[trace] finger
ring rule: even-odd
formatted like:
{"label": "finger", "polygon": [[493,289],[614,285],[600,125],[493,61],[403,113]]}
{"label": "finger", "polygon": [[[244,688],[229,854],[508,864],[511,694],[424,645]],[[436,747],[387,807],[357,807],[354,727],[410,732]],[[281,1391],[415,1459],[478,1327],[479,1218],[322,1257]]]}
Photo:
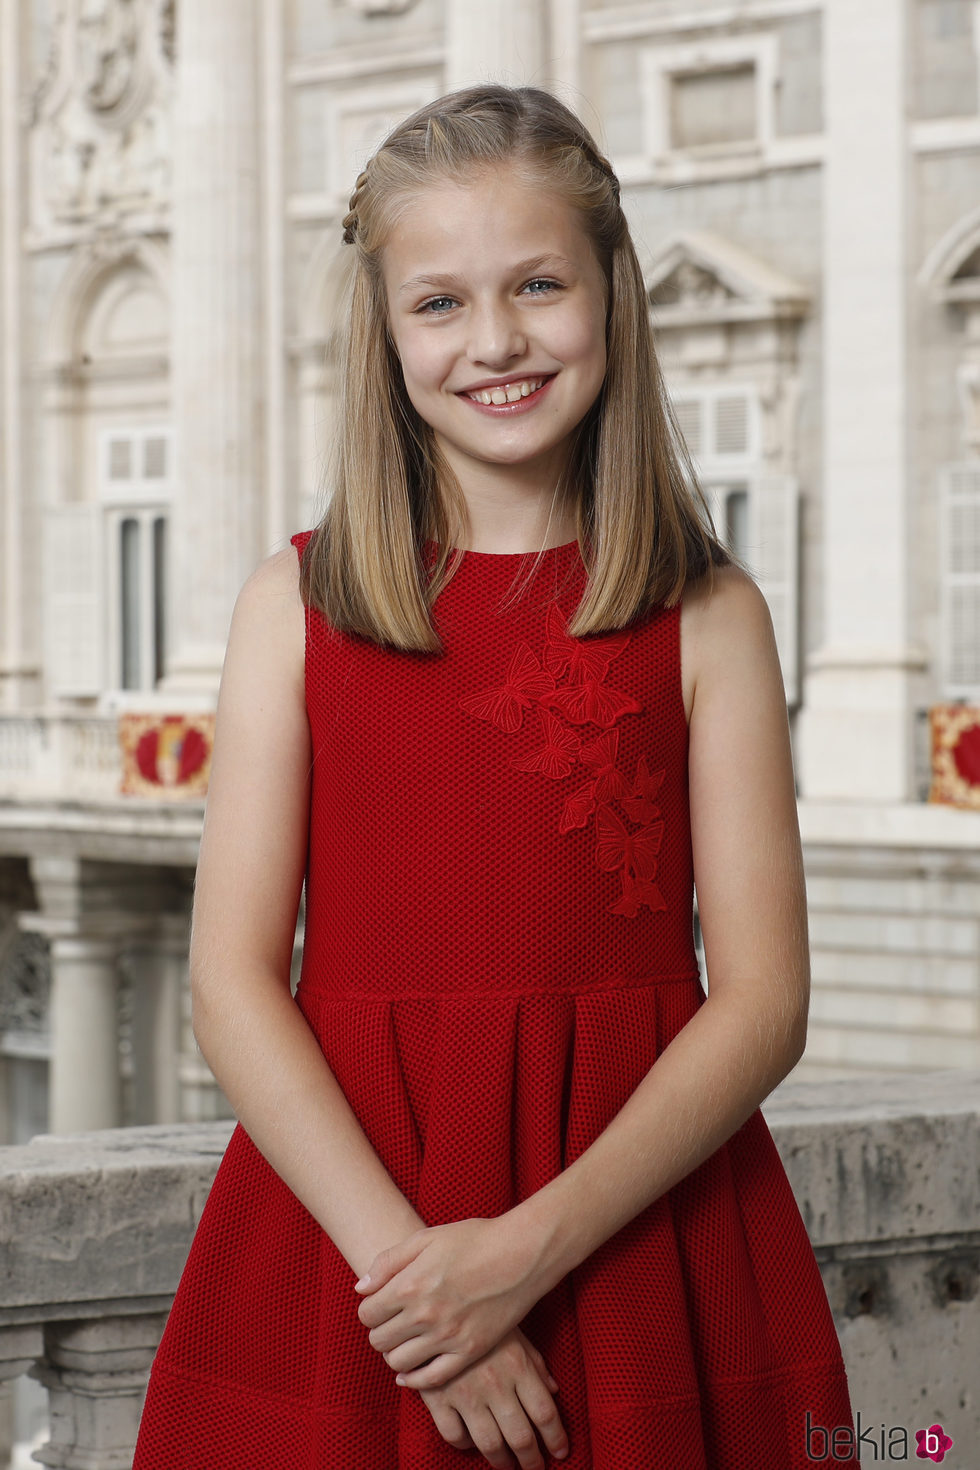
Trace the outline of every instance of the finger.
{"label": "finger", "polygon": [[[368,1335],[371,1345],[378,1351],[384,1353],[395,1352],[401,1347],[416,1343],[418,1339],[426,1329],[412,1325],[411,1320],[405,1313],[400,1311],[372,1329]],[[411,1366],[417,1366],[433,1356],[434,1348],[430,1346],[426,1354],[416,1358]],[[392,1366],[398,1367],[397,1363]]]}
{"label": "finger", "polygon": [[429,1403],[428,1406],[434,1422],[443,1440],[459,1450],[475,1448],[462,1418],[455,1408],[447,1405]]}
{"label": "finger", "polygon": [[410,1237],[405,1241],[400,1242],[378,1253],[365,1274],[355,1283],[354,1290],[366,1295],[375,1292],[400,1270],[414,1259],[422,1247],[421,1241],[411,1244],[415,1237]]}
{"label": "finger", "polygon": [[497,1422],[506,1444],[516,1457],[520,1470],[545,1470],[545,1464],[534,1428],[518,1399],[514,1397],[509,1404],[494,1406]]}
{"label": "finger", "polygon": [[522,1404],[548,1452],[554,1457],[560,1459],[566,1458],[569,1451],[569,1441],[557,1406],[542,1382],[530,1377],[517,1384],[517,1393]]}
{"label": "finger", "polygon": [[378,1328],[404,1311],[404,1305],[391,1294],[367,1297],[358,1303],[357,1314],[363,1325],[370,1328]]}
{"label": "finger", "polygon": [[[459,1353],[441,1353],[433,1357],[431,1345],[427,1348],[420,1339],[420,1344],[416,1349],[414,1341],[411,1347],[407,1345],[393,1351],[386,1359],[391,1367],[397,1371],[396,1383],[400,1386],[416,1389],[434,1388],[443,1386],[474,1361]],[[400,1366],[400,1355],[405,1355],[405,1368]],[[407,1360],[411,1353],[411,1361]]]}
{"label": "finger", "polygon": [[466,1415],[466,1424],[474,1445],[495,1470],[512,1470],[513,1462],[504,1438],[496,1421],[487,1409],[480,1411],[476,1410]]}
{"label": "finger", "polygon": [[527,1349],[542,1379],[553,1393],[559,1389],[557,1382],[552,1375],[542,1354],[533,1344],[527,1343]]}

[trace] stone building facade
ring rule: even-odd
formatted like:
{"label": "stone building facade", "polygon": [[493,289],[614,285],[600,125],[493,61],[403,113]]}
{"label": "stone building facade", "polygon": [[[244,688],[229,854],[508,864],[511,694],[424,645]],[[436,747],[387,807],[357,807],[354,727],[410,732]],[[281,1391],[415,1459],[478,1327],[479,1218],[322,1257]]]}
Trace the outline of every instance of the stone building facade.
{"label": "stone building facade", "polygon": [[201,803],[119,795],[117,720],[121,711],[203,711],[213,705],[233,597],[253,566],[317,516],[332,428],[335,329],[344,273],[340,225],[354,176],[389,124],[447,88],[490,77],[551,87],[580,112],[613,158],[642,260],[669,389],[721,526],[756,571],[774,617],[793,735],[809,890],[814,979],[810,1039],[799,1077],[980,1065],[980,813],[928,802],[927,710],[940,701],[980,702],[980,5],[964,0],[499,0],[490,8],[454,0],[0,0],[0,1138],[20,1142],[33,1132],[219,1117],[226,1110],[190,1035],[186,982],[187,927]]}

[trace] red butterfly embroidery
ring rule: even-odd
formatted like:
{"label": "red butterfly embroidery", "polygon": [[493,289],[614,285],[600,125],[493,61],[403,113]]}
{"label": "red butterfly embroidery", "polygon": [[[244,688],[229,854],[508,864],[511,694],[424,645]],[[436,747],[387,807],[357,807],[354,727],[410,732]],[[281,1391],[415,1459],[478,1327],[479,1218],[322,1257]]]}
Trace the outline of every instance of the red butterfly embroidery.
{"label": "red butterfly embroidery", "polygon": [[[667,770],[650,773],[648,759],[640,755],[632,782],[617,766],[619,730],[614,726],[621,715],[642,712],[644,706],[622,690],[605,686],[610,664],[625,650],[632,635],[627,631],[582,641],[567,636],[567,620],[555,602],[546,610],[546,644],[540,660],[526,641],[517,642],[506,679],[501,685],[458,699],[461,709],[512,734],[522,727],[525,711],[537,703],[545,741],[533,751],[509,762],[514,770],[536,772],[556,780],[568,778],[577,762],[590,769],[588,778],[564,799],[559,830],[563,834],[586,827],[594,813],[596,820],[596,864],[603,871],[620,873],[621,896],[608,910],[635,919],[642,905],[654,911],[667,909],[664,897],[654,879],[665,826],[656,801]],[[553,710],[564,716],[569,725],[597,725],[602,732],[584,741],[575,729],[569,729]],[[615,800],[639,830],[630,831],[611,804]]]}
{"label": "red butterfly embroidery", "polygon": [[525,709],[530,708],[533,702],[555,689],[553,675],[541,667],[540,661],[525,641],[520,641],[514,651],[507,679],[503,684],[476,694],[460,697],[459,704],[463,710],[495,725],[505,732],[512,733],[521,728]]}
{"label": "red butterfly embroidery", "polygon": [[557,708],[574,724],[591,723],[610,728],[622,714],[642,712],[643,705],[622,691],[608,688],[597,679],[591,678],[584,683],[557,688],[551,693],[540,696],[541,702]]}
{"label": "red butterfly embroidery", "polygon": [[583,784],[577,791],[566,798],[559,829],[560,833],[564,834],[576,828],[583,828],[596,808],[595,791],[595,782],[590,780]]}
{"label": "red butterfly embroidery", "polygon": [[614,798],[629,797],[630,787],[626,778],[615,764],[618,747],[619,729],[611,729],[590,742],[583,744],[579,752],[579,761],[593,768],[595,797],[600,803]]}
{"label": "red butterfly embroidery", "polygon": [[621,874],[623,892],[620,899],[610,907],[610,912],[621,914],[634,919],[640,905],[645,904],[653,911],[666,911],[666,902],[657,884],[652,881],[635,879],[623,868]]}
{"label": "red butterfly embroidery", "polygon": [[515,770],[538,771],[554,779],[561,779],[568,775],[579,752],[580,738],[573,732],[566,729],[557,718],[542,708],[540,714],[545,730],[545,744],[528,756],[515,759],[510,763]]}
{"label": "red butterfly embroidery", "polygon": [[662,820],[631,834],[612,807],[600,804],[596,813],[597,836],[596,859],[598,866],[607,872],[622,867],[631,869],[639,879],[650,880],[656,871],[656,857],[660,849],[664,827]]}
{"label": "red butterfly embroidery", "polygon": [[610,662],[625,649],[632,635],[627,631],[584,642],[570,637],[566,633],[567,621],[556,602],[549,605],[546,616],[547,641],[544,654],[544,664],[558,678],[567,668],[571,682],[579,682],[588,678],[600,680],[606,676]]}
{"label": "red butterfly embroidery", "polygon": [[660,809],[655,803],[654,798],[659,791],[666,773],[664,768],[650,776],[646,755],[642,755],[638,758],[636,774],[630,793],[620,798],[620,804],[632,820],[639,823],[649,822],[660,814]]}

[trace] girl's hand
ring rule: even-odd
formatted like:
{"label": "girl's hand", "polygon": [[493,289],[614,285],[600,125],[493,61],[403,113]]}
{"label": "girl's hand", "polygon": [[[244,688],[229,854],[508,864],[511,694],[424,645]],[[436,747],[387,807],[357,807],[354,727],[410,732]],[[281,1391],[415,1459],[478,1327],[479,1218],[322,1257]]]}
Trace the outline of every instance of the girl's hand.
{"label": "girl's hand", "polygon": [[494,1219],[473,1218],[420,1230],[378,1255],[367,1272],[368,1285],[358,1287],[367,1294],[358,1309],[359,1320],[368,1328],[370,1341],[409,1388],[428,1389],[444,1384],[481,1358],[520,1322],[549,1287],[544,1279],[542,1253],[531,1238],[518,1238],[502,1217]]}
{"label": "girl's hand", "polygon": [[494,1470],[512,1470],[512,1452],[522,1470],[544,1470],[545,1463],[535,1430],[540,1436],[546,1452],[559,1459],[568,1454],[568,1437],[551,1394],[558,1389],[540,1353],[516,1327],[483,1358],[461,1371],[447,1384],[420,1392],[443,1439],[458,1449],[478,1448]]}

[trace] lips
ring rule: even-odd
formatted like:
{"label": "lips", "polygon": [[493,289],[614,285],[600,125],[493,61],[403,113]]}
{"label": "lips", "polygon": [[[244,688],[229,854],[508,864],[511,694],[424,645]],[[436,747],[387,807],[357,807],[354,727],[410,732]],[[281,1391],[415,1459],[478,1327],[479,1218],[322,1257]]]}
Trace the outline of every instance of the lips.
{"label": "lips", "polygon": [[482,412],[498,416],[507,416],[521,412],[537,403],[545,393],[556,374],[513,379],[506,382],[460,392],[456,395]]}

